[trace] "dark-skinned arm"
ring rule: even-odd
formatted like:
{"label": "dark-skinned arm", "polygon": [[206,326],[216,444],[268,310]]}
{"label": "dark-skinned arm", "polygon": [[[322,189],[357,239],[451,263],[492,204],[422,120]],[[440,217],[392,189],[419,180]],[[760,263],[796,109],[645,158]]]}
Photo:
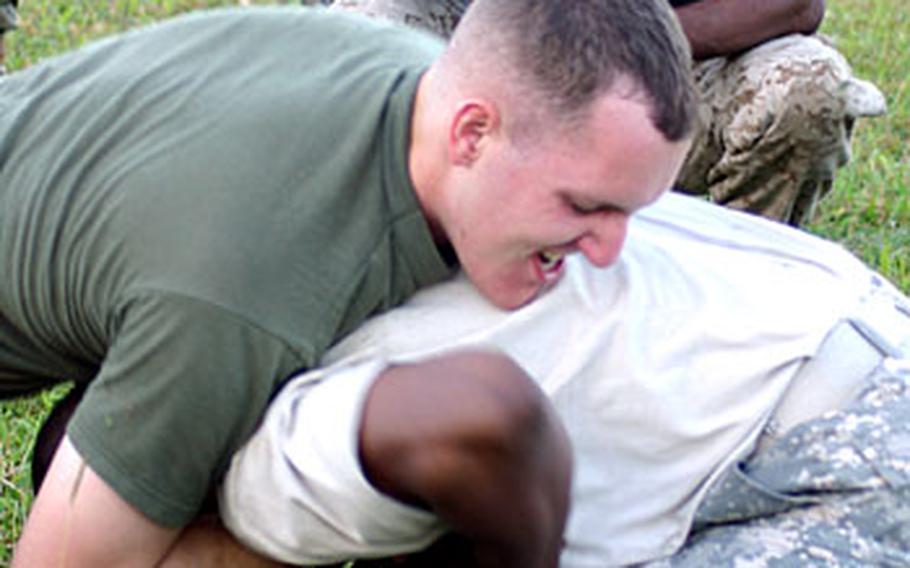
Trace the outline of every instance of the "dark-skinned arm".
{"label": "dark-skinned arm", "polygon": [[815,33],[823,18],[825,10],[825,0],[702,0],[697,2],[676,8],[676,13],[691,46],[694,59],[700,59],[737,53],[773,38],[794,33]]}
{"label": "dark-skinned arm", "polygon": [[427,508],[441,517],[457,534],[429,552],[406,560],[404,565],[470,568],[557,568],[568,509],[572,459],[569,442],[557,415],[546,398],[522,370],[504,356],[487,353],[461,353],[388,369],[376,383],[366,402],[361,434],[361,457],[365,472],[376,487],[399,500]]}

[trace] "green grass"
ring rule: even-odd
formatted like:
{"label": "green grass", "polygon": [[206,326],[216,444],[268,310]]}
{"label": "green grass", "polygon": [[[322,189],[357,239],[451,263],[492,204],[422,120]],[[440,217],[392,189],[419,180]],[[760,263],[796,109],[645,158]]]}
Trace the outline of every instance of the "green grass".
{"label": "green grass", "polygon": [[37,427],[49,409],[65,392],[65,387],[61,387],[24,400],[0,404],[0,476],[0,566],[8,565],[11,548],[28,511],[32,498],[30,479],[30,449],[37,434]]}
{"label": "green grass", "polygon": [[[906,145],[910,139],[910,91],[907,75],[910,67],[910,11],[905,0],[841,0],[829,3],[829,11],[823,29],[847,55],[858,76],[874,81],[888,97],[889,113],[886,117],[860,122],[854,138],[854,160],[840,173],[831,196],[822,206],[819,218],[808,229],[842,243],[905,290],[910,290],[910,155]],[[7,65],[11,69],[22,68],[51,55],[69,50],[91,39],[193,9],[243,3],[221,0],[22,0],[22,29],[9,36]],[[29,399],[0,404],[0,568],[8,565],[11,551],[33,497],[28,477],[29,452],[37,428],[50,406],[65,391],[58,390]],[[270,3],[262,0],[255,0],[249,3]]]}
{"label": "green grass", "polygon": [[815,232],[841,242],[871,265],[876,267],[905,291],[910,290],[910,151],[906,148],[910,135],[910,82],[907,77],[910,66],[910,8],[902,0],[840,0],[828,3],[829,9],[823,29],[848,57],[857,76],[875,82],[886,96],[890,110],[886,116],[860,122],[854,138],[852,163],[841,171],[831,196],[823,205],[819,218],[809,228]]}

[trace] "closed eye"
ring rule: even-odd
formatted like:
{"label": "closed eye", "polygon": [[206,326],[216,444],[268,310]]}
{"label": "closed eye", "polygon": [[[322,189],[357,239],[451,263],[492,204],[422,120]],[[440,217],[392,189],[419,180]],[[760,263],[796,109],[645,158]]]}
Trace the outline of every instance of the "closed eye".
{"label": "closed eye", "polygon": [[573,213],[581,215],[586,215],[592,212],[589,208],[583,205],[573,201],[569,201],[568,205],[573,212]]}
{"label": "closed eye", "polygon": [[562,201],[566,208],[576,215],[583,216],[587,216],[608,213],[626,213],[626,211],[621,207],[595,199],[588,197],[580,192],[569,189],[561,189],[557,194]]}
{"label": "closed eye", "polygon": [[611,205],[592,203],[588,203],[568,197],[566,197],[566,203],[573,213],[580,215],[591,215],[604,213],[608,212],[617,211],[617,207]]}

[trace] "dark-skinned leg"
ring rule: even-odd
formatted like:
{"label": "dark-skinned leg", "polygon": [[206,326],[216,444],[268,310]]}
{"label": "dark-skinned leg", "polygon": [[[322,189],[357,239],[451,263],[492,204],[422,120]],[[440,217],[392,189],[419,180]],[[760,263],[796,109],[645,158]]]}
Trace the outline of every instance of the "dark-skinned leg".
{"label": "dark-skinned leg", "polygon": [[[540,568],[557,566],[569,503],[571,456],[569,440],[547,398],[517,365],[503,355],[483,352],[451,354],[416,364],[391,367],[375,384],[366,401],[361,432],[361,459],[368,478],[380,490],[400,500],[430,509],[453,527],[457,535],[436,548],[432,566],[459,566]],[[405,564],[429,566],[429,557],[417,555]],[[469,543],[459,548],[458,541]]]}

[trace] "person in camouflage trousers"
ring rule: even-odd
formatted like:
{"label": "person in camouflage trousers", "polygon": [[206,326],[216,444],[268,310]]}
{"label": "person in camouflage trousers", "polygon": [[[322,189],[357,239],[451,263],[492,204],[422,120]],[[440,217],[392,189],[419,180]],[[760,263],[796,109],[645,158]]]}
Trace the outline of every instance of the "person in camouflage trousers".
{"label": "person in camouflage trousers", "polygon": [[[699,508],[687,543],[672,557],[646,564],[647,568],[699,568],[705,566],[827,567],[910,566],[910,362],[888,357],[873,372],[864,391],[845,407],[804,422],[779,437],[769,432],[756,452],[733,466],[713,486]],[[676,186],[685,193],[710,195],[713,201],[797,226],[810,220],[820,199],[831,190],[836,170],[850,159],[850,138],[856,119],[885,113],[885,99],[874,84],[855,78],[845,58],[821,36],[791,33],[763,40],[740,54],[712,53],[693,41],[694,71],[702,96],[700,131]],[[333,9],[348,9],[395,20],[448,37],[470,1],[466,0],[336,0]],[[686,31],[685,12],[701,2],[677,2]],[[905,297],[895,294],[895,303],[910,313]]]}
{"label": "person in camouflage trousers", "polygon": [[881,115],[885,110],[884,98],[873,84],[854,78],[845,57],[819,37],[794,34],[768,41],[735,58],[716,57],[695,63],[694,72],[702,96],[700,129],[678,181],[678,186],[683,192],[710,195],[714,202],[798,226],[811,220],[820,199],[830,191],[837,170],[850,159],[850,139],[855,120],[860,117]]}
{"label": "person in camouflage trousers", "polygon": [[910,567],[910,367],[889,365],[885,360],[856,402],[803,423],[729,470],[721,481],[716,482],[697,512],[693,529],[684,547],[671,558],[646,564],[646,568],[701,568],[705,566],[754,566],[788,568]]}
{"label": "person in camouflage trousers", "polygon": [[17,8],[18,0],[0,0],[0,75],[5,74],[5,39],[6,33],[17,28],[18,24],[18,17]]}
{"label": "person in camouflage trousers", "polygon": [[[818,26],[825,6],[816,0],[775,0],[758,4],[726,0],[676,1],[671,1],[692,45],[695,75],[701,92],[700,128],[676,187],[686,193],[708,195],[717,203],[798,226],[810,220],[820,199],[830,191],[837,169],[849,161],[851,132],[857,118],[885,113],[884,97],[873,84],[854,78],[846,59],[822,38],[810,35]],[[331,7],[384,17],[449,37],[470,0],[336,0]],[[762,22],[763,29],[749,28],[753,21]],[[714,18],[705,18],[706,11],[713,11]]]}

